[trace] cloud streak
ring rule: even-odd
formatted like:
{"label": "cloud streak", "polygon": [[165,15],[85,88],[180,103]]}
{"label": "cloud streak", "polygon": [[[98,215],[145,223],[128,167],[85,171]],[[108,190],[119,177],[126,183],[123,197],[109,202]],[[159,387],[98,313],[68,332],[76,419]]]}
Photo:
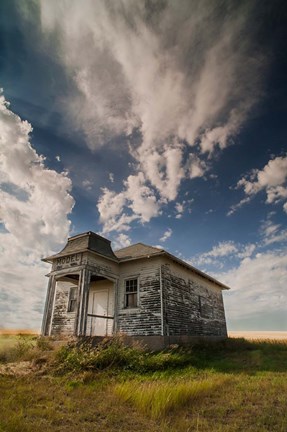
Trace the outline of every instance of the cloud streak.
{"label": "cloud streak", "polygon": [[[231,215],[243,205],[247,203],[260,192],[265,191],[266,195],[266,204],[277,204],[286,200],[287,196],[287,156],[280,156],[269,160],[262,170],[257,169],[253,169],[250,174],[240,179],[237,184],[236,188],[238,189],[242,188],[246,196],[237,204],[231,207],[228,215]],[[283,209],[287,214],[287,200],[283,205]]]}
{"label": "cloud streak", "polygon": [[164,233],[162,237],[160,238],[160,242],[164,242],[171,237],[173,232],[171,228],[168,228]]}
{"label": "cloud streak", "polygon": [[[183,180],[203,176],[208,168],[206,161],[217,150],[221,150],[231,144],[260,94],[260,74],[262,59],[255,47],[249,24],[252,14],[253,2],[245,2],[232,8],[226,2],[215,8],[210,2],[181,1],[177,6],[174,2],[92,1],[79,2],[72,0],[68,3],[50,0],[41,2],[42,29],[46,34],[57,32],[59,37],[58,56],[70,79],[74,82],[75,91],[62,101],[62,108],[71,123],[85,134],[88,146],[93,150],[108,144],[111,140],[120,137],[120,151],[128,151],[134,160],[133,169],[123,183],[123,195],[127,195],[131,180],[150,190],[149,197],[158,196],[157,202],[159,206],[176,199]],[[149,216],[142,214],[142,193],[131,201],[127,198],[128,207],[139,220],[148,220]],[[101,204],[107,193],[106,188],[99,202],[100,219],[105,221]],[[140,142],[132,140],[134,130],[141,136]],[[119,207],[118,220],[126,212],[125,208]],[[148,211],[151,218],[158,215],[158,210]],[[186,162],[189,152],[191,156]]]}

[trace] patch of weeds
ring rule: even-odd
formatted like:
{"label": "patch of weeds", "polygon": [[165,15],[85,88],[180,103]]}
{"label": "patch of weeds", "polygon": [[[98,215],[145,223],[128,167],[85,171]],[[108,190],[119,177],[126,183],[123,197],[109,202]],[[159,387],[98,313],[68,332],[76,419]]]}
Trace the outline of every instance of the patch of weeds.
{"label": "patch of weeds", "polygon": [[78,380],[73,380],[66,383],[66,387],[69,391],[70,390],[77,388],[82,385],[82,382]]}
{"label": "patch of weeds", "polygon": [[22,360],[26,360],[28,356],[34,345],[34,342],[32,338],[24,335],[18,335],[15,343],[12,347],[8,347],[3,353],[2,351],[2,358],[3,362],[14,362]]}
{"label": "patch of weeds", "polygon": [[91,370],[103,370],[108,369],[124,371],[130,371],[138,373],[148,373],[158,371],[163,371],[172,370],[185,367],[190,363],[190,353],[178,350],[172,350],[156,353],[145,352],[141,346],[127,346],[121,337],[117,336],[116,337],[107,339],[103,341],[95,347],[89,341],[79,344],[73,342],[62,347],[56,355],[55,370],[61,373],[86,371]]}
{"label": "patch of weeds", "polygon": [[52,341],[47,338],[22,334],[15,336],[14,339],[13,344],[8,344],[1,347],[0,354],[0,363],[7,363],[23,361],[35,361],[43,359],[43,353],[53,350]]}
{"label": "patch of weeds", "polygon": [[48,351],[53,350],[52,339],[47,337],[40,336],[36,338],[36,347],[41,351]]}

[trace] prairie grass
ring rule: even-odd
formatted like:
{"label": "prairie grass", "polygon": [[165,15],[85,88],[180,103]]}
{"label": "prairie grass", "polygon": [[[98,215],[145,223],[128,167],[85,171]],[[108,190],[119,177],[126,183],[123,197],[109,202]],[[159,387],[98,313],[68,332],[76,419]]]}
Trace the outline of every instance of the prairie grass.
{"label": "prairie grass", "polygon": [[[57,352],[51,350],[52,360],[50,366],[39,373],[31,373],[25,376],[7,376],[0,371],[0,392],[1,398],[0,421],[0,432],[82,432],[114,432],[118,431],[153,432],[287,432],[287,341],[247,341],[243,339],[230,339],[220,344],[200,344],[184,349],[176,348],[157,353],[147,353],[139,347],[124,347],[119,340],[107,341],[97,347],[70,344]],[[24,355],[34,359],[42,355],[50,341],[37,339]]]}
{"label": "prairie grass", "polygon": [[0,364],[3,363],[20,361],[31,360],[38,357],[42,352],[48,350],[52,350],[51,341],[47,338],[42,337],[26,333],[22,334],[14,335],[6,334],[8,335],[0,335]]}
{"label": "prairie grass", "polygon": [[115,386],[115,392],[123,401],[132,403],[142,412],[155,419],[160,418],[184,406],[188,403],[192,403],[212,392],[215,387],[225,382],[224,378],[219,379],[217,378],[208,379],[198,381],[194,380],[180,381],[175,381],[171,379],[163,382],[158,380],[154,381],[140,383],[136,381],[131,381],[122,383]]}

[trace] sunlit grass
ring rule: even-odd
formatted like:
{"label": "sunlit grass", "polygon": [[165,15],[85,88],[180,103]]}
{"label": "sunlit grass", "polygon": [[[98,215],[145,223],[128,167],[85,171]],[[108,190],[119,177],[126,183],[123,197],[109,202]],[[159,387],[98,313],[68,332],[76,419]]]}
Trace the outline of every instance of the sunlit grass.
{"label": "sunlit grass", "polygon": [[31,360],[36,357],[42,351],[51,349],[51,345],[49,339],[33,334],[27,333],[11,335],[13,334],[0,335],[0,363],[15,362],[24,360]]}
{"label": "sunlit grass", "polygon": [[177,347],[157,353],[148,353],[138,347],[125,348],[119,339],[107,341],[98,347],[70,345],[51,352],[51,356],[46,363],[36,363],[48,354],[49,341],[39,338],[33,339],[33,345],[25,351],[29,339],[21,338],[18,353],[22,352],[17,361],[26,358],[33,359],[33,366],[27,375],[5,375],[4,369],[9,366],[8,362],[0,365],[0,391],[1,397],[0,432],[28,431],[51,432],[76,431],[127,432],[131,430],[141,432],[239,432],[287,432],[287,341],[249,341],[242,339],[232,339],[216,344],[199,344],[185,349]]}
{"label": "sunlit grass", "polygon": [[217,377],[216,379],[212,378],[198,381],[192,380],[177,382],[171,379],[167,381],[155,381],[139,383],[135,381],[126,382],[118,385],[115,388],[115,392],[123,401],[132,403],[142,412],[154,418],[159,418],[188,404],[190,404],[207,395],[214,390],[214,388],[224,383],[226,379]]}

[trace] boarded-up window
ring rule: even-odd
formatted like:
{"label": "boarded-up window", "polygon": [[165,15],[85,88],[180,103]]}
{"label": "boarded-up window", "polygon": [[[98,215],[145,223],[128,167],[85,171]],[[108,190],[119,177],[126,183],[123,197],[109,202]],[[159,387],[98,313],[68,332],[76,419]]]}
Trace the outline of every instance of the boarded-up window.
{"label": "boarded-up window", "polygon": [[133,308],[138,306],[138,279],[134,278],[136,279],[129,279],[125,281],[125,307],[128,308]]}
{"label": "boarded-up window", "polygon": [[68,308],[67,312],[74,312],[76,311],[76,307],[77,297],[76,299],[77,293],[77,287],[70,287],[69,295]]}
{"label": "boarded-up window", "polygon": [[205,297],[199,295],[198,298],[198,307],[200,315],[203,318],[212,318],[212,315],[213,311],[207,304]]}

